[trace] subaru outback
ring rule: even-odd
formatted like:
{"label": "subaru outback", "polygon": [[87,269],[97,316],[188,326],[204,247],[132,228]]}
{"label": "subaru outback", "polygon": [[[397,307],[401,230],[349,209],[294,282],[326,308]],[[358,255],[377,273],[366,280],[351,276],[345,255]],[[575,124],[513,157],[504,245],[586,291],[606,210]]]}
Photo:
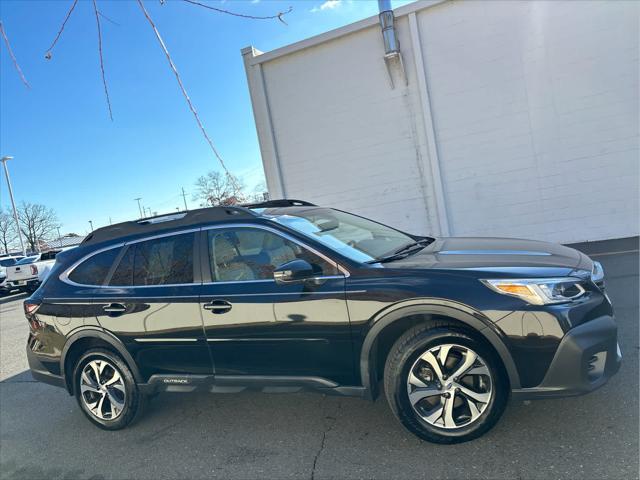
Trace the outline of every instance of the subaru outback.
{"label": "subaru outback", "polygon": [[122,429],[139,416],[149,398],[160,392],[237,392],[247,389],[275,392],[310,390],[331,395],[356,396],[373,400],[383,391],[394,414],[407,429],[423,439],[443,444],[471,440],[488,431],[499,420],[509,398],[534,399],[583,394],[598,388],[619,370],[621,359],[613,310],[605,289],[603,267],[575,249],[538,241],[492,238],[435,238],[409,234],[356,215],[295,200],[277,200],[248,206],[215,207],[122,223],[94,230],[78,248],[60,253],[49,277],[23,305],[30,327],[27,352],[31,373],[38,380],[67,389],[91,423],[108,430]]}

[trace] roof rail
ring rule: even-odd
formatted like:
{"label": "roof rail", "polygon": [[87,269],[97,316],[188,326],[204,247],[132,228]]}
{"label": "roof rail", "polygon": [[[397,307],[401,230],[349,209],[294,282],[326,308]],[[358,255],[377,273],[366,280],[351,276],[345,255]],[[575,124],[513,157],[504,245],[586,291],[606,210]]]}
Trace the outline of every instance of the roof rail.
{"label": "roof rail", "polygon": [[92,231],[83,241],[81,245],[97,243],[131,235],[142,235],[175,228],[228,220],[231,216],[242,218],[255,218],[257,214],[239,206],[218,206],[167,214],[130,221],[103,227]]}
{"label": "roof rail", "polygon": [[317,205],[305,201],[293,199],[279,199],[275,200],[271,200],[263,202],[248,204],[243,204],[239,206],[250,209],[261,208],[293,207],[291,206],[315,206]]}

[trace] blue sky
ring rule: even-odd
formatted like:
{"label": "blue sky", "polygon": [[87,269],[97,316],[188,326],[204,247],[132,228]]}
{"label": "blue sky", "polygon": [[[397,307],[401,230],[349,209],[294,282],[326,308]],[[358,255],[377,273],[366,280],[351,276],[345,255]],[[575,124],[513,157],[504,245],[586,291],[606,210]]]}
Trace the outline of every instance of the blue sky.
{"label": "blue sky", "polygon": [[[24,88],[2,41],[0,48],[0,154],[16,157],[9,164],[16,200],[45,204],[55,209],[63,225],[62,232],[86,233],[91,219],[95,227],[138,217],[138,208],[134,198],[141,197],[144,205],[162,213],[183,206],[180,188],[192,193],[195,178],[219,166],[201,134],[152,31],[135,1],[127,0],[97,0],[100,11],[118,25],[102,19],[103,51],[114,121],[109,120],[99,68],[96,23],[91,2],[80,0],[48,62],[43,56],[53,40],[72,1],[68,0],[46,1],[0,0],[0,15],[14,52],[32,89]],[[276,21],[253,21],[221,14],[177,0],[169,0],[162,6],[158,0],[145,0],[146,7],[160,31],[205,126],[230,170],[241,177],[250,189],[263,180],[262,166],[240,49],[251,44],[264,52],[376,14],[377,1],[200,0],[213,6],[253,15],[269,15],[294,7],[286,17],[288,27]],[[4,175],[0,187],[1,205],[10,206]],[[394,8],[409,1],[393,1]],[[198,206],[188,195],[189,207]]]}

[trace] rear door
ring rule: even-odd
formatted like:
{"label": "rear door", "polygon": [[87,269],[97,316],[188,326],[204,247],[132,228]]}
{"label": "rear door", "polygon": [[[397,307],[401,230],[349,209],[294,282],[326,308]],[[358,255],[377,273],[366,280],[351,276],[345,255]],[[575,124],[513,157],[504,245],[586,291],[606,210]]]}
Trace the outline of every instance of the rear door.
{"label": "rear door", "polygon": [[125,245],[104,287],[96,289],[94,308],[101,326],[118,337],[125,345],[135,360],[145,380],[152,375],[178,375],[189,374],[212,375],[213,371],[209,352],[204,335],[199,303],[199,290],[201,282],[200,263],[195,247],[197,229],[133,242]]}
{"label": "rear door", "polygon": [[[350,327],[345,298],[345,277],[334,262],[280,231],[263,226],[237,225],[206,229],[202,231],[204,264],[201,303],[204,327],[215,366],[216,382],[234,378],[240,382],[260,377],[266,382],[284,377],[294,382],[349,385],[354,383]],[[305,259],[319,272],[313,280],[282,285],[273,281],[274,268],[295,259]]]}

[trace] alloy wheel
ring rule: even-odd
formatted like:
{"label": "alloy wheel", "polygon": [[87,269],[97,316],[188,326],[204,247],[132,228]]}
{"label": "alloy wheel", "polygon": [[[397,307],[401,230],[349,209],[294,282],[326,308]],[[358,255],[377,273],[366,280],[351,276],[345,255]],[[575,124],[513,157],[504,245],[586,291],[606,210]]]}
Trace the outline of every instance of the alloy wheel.
{"label": "alloy wheel", "polygon": [[87,363],[84,367],[80,376],[80,390],[82,399],[88,411],[101,420],[114,420],[121,414],[124,408],[126,399],[126,389],[123,378],[115,366],[109,362],[103,359],[95,359]]}
{"label": "alloy wheel", "polygon": [[469,348],[458,344],[443,344],[429,349],[416,360],[410,369],[407,380],[407,389],[409,400],[415,412],[427,423],[438,428],[453,429],[464,427],[478,420],[487,407],[493,395],[493,379],[486,362],[475,352]]}

